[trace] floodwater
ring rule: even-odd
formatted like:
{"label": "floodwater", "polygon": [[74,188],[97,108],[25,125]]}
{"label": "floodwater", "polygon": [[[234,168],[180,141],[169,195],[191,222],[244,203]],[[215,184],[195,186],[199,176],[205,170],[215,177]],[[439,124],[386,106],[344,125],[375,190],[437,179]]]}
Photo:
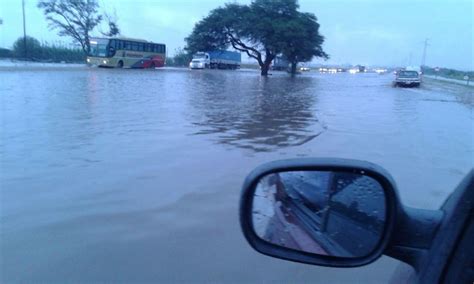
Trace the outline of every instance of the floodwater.
{"label": "floodwater", "polygon": [[345,282],[382,283],[388,281],[398,262],[385,256],[367,267],[348,269],[325,268],[288,262],[261,255],[250,248],[241,234],[238,219],[238,204],[240,187],[246,174],[261,163],[277,159],[301,157],[336,157],[360,159],[379,164],[393,174],[403,203],[411,206],[432,209],[438,208],[465,174],[472,168],[474,159],[474,126],[472,88],[429,80],[419,89],[391,88],[392,75],[360,74],[319,74],[310,72],[293,78],[284,73],[275,73],[268,78],[261,78],[256,71],[194,71],[175,69],[147,70],[119,70],[76,68],[16,68],[0,69],[0,218],[0,282],[153,282],[232,283],[255,282]]}

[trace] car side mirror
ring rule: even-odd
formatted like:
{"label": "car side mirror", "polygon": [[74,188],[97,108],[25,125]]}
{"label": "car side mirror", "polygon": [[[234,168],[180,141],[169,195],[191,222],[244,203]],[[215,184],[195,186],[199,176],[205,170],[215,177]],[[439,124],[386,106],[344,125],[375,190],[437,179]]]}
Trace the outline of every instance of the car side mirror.
{"label": "car side mirror", "polygon": [[389,243],[400,205],[392,178],[385,170],[371,163],[351,160],[331,159],[297,159],[273,162],[255,169],[246,179],[243,188],[240,211],[240,218],[242,229],[247,240],[253,248],[264,254],[288,260],[325,266],[348,267],[361,266],[374,261],[381,256]]}

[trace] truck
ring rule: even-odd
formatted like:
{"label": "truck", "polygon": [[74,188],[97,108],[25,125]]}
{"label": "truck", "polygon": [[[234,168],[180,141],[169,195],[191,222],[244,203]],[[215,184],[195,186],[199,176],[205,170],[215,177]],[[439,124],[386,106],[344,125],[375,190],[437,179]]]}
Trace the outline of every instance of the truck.
{"label": "truck", "polygon": [[241,53],[223,50],[215,50],[213,51],[198,52],[194,54],[189,66],[190,69],[230,69],[234,70],[240,68],[241,60]]}
{"label": "truck", "polygon": [[272,70],[281,71],[285,71],[289,70],[289,61],[285,59],[285,58],[281,56],[277,56],[273,61],[271,67]]}

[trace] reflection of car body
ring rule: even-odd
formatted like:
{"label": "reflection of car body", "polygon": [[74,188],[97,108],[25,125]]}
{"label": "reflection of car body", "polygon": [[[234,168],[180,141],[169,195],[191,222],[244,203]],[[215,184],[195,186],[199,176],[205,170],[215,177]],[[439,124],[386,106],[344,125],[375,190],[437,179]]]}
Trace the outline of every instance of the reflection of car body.
{"label": "reflection of car body", "polygon": [[[378,240],[384,217],[384,209],[373,199],[380,198],[379,192],[375,191],[370,195],[359,198],[352,198],[351,193],[358,192],[362,184],[374,184],[370,179],[361,177],[352,173],[335,173],[319,171],[296,171],[279,173],[280,191],[285,192],[280,194],[282,205],[291,209],[288,214],[301,229],[317,241],[320,247],[332,255],[349,256],[365,253],[365,248],[373,246]],[[342,235],[343,228],[352,228]],[[377,218],[373,212],[378,212]],[[360,243],[364,246],[359,247]]]}
{"label": "reflection of car body", "polygon": [[421,82],[421,76],[420,76],[419,72],[412,70],[401,70],[397,72],[396,73],[394,82],[394,86],[414,86],[416,87],[420,86]]}

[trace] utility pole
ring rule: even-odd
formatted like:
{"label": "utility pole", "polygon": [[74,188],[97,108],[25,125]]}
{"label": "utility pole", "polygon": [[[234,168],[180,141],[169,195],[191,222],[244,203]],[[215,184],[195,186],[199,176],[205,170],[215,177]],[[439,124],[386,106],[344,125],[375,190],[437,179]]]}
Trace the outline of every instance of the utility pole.
{"label": "utility pole", "polygon": [[427,48],[429,45],[428,41],[430,40],[427,37],[424,42],[424,47],[423,52],[421,66],[419,67],[423,68],[425,66],[426,58],[426,54]]}
{"label": "utility pole", "polygon": [[25,15],[25,5],[24,0],[22,0],[22,4],[23,20],[23,31],[24,37],[23,35],[24,52],[24,57],[27,58],[27,47],[26,32]]}
{"label": "utility pole", "polygon": [[[3,32],[2,34],[1,41],[1,45],[0,46],[3,46],[4,41],[3,38]],[[0,26],[3,25],[3,20],[4,19],[0,18]]]}

